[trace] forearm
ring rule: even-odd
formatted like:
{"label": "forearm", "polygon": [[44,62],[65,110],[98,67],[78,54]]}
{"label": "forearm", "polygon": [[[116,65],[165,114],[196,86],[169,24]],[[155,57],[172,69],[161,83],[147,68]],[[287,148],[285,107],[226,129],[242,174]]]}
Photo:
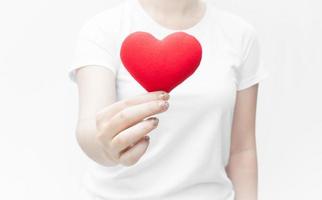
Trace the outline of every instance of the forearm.
{"label": "forearm", "polygon": [[91,119],[87,120],[83,119],[84,120],[78,121],[77,127],[76,134],[77,141],[83,152],[91,159],[101,165],[106,166],[111,166],[115,165],[112,161],[112,159],[103,151],[102,147],[98,142],[95,137],[97,133],[96,127],[96,123],[95,119]]}
{"label": "forearm", "polygon": [[258,175],[257,168],[257,157],[256,148],[252,148],[231,154],[229,163],[226,170],[227,170],[228,175],[232,181],[235,190],[236,196],[236,200],[257,200],[257,179]]}

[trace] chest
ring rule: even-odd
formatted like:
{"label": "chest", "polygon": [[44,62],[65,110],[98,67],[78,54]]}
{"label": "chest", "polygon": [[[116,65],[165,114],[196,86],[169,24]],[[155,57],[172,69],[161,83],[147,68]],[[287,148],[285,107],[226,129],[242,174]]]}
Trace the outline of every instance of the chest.
{"label": "chest", "polygon": [[[171,91],[171,103],[177,106],[178,109],[182,107],[182,109],[195,108],[201,111],[206,111],[210,109],[229,110],[233,108],[235,101],[236,88],[235,87],[235,76],[233,67],[236,63],[236,59],[234,56],[225,45],[214,41],[210,42],[205,40],[206,36],[196,36],[202,46],[203,51],[202,55],[202,59],[198,68],[192,75]],[[117,97],[119,100],[147,92],[131,75],[123,65],[120,61],[116,79]]]}

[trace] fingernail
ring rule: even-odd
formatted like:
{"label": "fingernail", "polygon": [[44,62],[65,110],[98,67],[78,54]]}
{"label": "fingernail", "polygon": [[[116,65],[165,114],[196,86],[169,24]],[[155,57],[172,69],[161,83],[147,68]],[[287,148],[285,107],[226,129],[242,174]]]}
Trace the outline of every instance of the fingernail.
{"label": "fingernail", "polygon": [[158,118],[154,118],[154,121],[153,125],[156,126],[158,125],[159,119]]}
{"label": "fingernail", "polygon": [[160,96],[161,99],[168,100],[170,96],[168,93],[162,93]]}
{"label": "fingernail", "polygon": [[156,126],[158,124],[159,120],[157,117],[151,117],[147,120],[152,120],[153,121],[153,125]]}
{"label": "fingernail", "polygon": [[162,109],[166,110],[169,106],[169,103],[166,101],[165,101],[161,103]]}

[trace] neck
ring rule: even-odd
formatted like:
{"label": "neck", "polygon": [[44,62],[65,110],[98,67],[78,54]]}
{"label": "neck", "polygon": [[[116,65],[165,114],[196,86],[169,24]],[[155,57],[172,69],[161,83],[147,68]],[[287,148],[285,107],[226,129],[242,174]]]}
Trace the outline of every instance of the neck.
{"label": "neck", "polygon": [[151,9],[160,13],[163,13],[167,15],[177,15],[178,13],[185,14],[190,12],[193,10],[197,9],[200,5],[200,0],[139,0],[142,4],[143,5],[144,5],[151,8]]}

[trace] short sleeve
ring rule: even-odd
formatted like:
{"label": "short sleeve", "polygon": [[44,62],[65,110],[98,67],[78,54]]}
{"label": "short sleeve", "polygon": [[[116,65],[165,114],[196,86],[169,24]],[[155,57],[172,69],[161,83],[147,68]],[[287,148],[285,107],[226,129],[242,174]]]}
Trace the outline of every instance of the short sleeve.
{"label": "short sleeve", "polygon": [[243,40],[244,46],[242,49],[242,53],[240,66],[237,67],[237,75],[236,79],[237,85],[237,91],[242,90],[247,88],[255,84],[256,84],[269,76],[269,72],[262,64],[260,57],[260,45],[257,32],[256,31],[253,27],[250,27],[249,32],[245,35]]}
{"label": "short sleeve", "polygon": [[103,29],[95,18],[93,18],[85,22],[78,33],[76,42],[71,63],[68,69],[68,75],[70,79],[74,82],[76,81],[75,77],[76,69],[82,67],[90,65],[102,66],[110,70],[115,74],[117,65],[115,49],[115,37],[113,33],[115,27],[109,27],[108,31]]}

